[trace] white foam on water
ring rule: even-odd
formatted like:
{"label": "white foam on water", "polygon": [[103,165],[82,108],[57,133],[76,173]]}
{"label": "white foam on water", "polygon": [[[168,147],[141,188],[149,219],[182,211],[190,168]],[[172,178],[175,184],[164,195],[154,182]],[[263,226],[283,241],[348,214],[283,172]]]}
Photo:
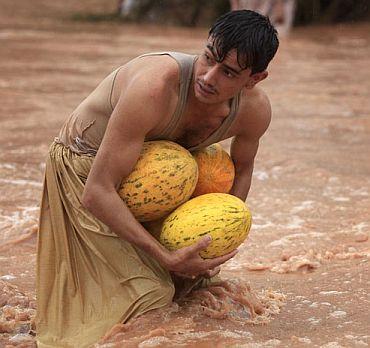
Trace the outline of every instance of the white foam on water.
{"label": "white foam on water", "polygon": [[322,291],[318,294],[321,295],[338,295],[348,293],[348,291],[340,291],[333,290],[329,291]]}
{"label": "white foam on water", "polygon": [[271,246],[283,246],[288,245],[295,241],[296,239],[304,237],[316,238],[320,238],[320,239],[326,234],[319,232],[310,232],[305,234],[301,233],[296,233],[288,235],[285,236],[279,239],[274,241],[269,244]]}
{"label": "white foam on water", "polygon": [[368,190],[364,187],[361,188],[356,190],[352,190],[350,194],[352,196],[356,196],[365,197],[369,196],[369,194]]}
{"label": "white foam on water", "polygon": [[257,214],[253,214],[252,221],[252,225],[251,229],[263,229],[271,227],[276,226],[269,218],[260,214],[256,213]]}
{"label": "white foam on water", "polygon": [[318,307],[318,303],[317,302],[314,302],[308,307],[313,308],[317,308]]}
{"label": "white foam on water", "polygon": [[17,344],[17,343],[21,343],[26,344],[24,343],[29,342],[31,347],[31,344],[33,347],[32,341],[34,340],[33,336],[32,336],[28,334],[17,334],[13,336],[9,339],[9,342]]}
{"label": "white foam on water", "polygon": [[337,196],[339,197],[332,197],[332,201],[333,200],[337,202],[346,202],[350,201],[350,198],[342,196]]}
{"label": "white foam on water", "polygon": [[[12,164],[6,163],[4,164],[0,164],[0,168],[9,169],[16,169],[16,166]],[[0,86],[1,84],[1,79],[0,81]]]}
{"label": "white foam on water", "polygon": [[337,342],[335,341],[333,342],[329,342],[325,344],[320,346],[320,348],[346,348],[344,347]]}
{"label": "white foam on water", "polygon": [[230,331],[226,331],[221,333],[222,336],[224,337],[240,339],[241,338],[248,339],[252,339],[253,335],[251,332],[248,331],[244,331],[236,330],[232,332]]}
{"label": "white foam on water", "polygon": [[312,343],[311,339],[307,338],[309,337],[304,337],[300,338],[302,337],[297,337],[297,341],[301,343],[310,344]]}
{"label": "white foam on water", "polygon": [[10,213],[4,213],[4,211],[0,210],[0,229],[2,233],[0,240],[5,241],[9,240],[11,235],[12,237],[14,235],[19,236],[24,229],[30,227],[37,224],[38,218],[39,206],[28,206],[23,207],[16,207],[17,210]]}
{"label": "white foam on water", "polygon": [[370,336],[366,335],[361,336],[357,336],[348,334],[344,336],[344,337],[349,340],[353,341],[355,342],[351,343],[357,346],[364,346],[368,347],[369,345],[363,340],[368,340],[369,337],[370,339]]}
{"label": "white foam on water", "polygon": [[346,189],[343,185],[342,186],[338,177],[332,177],[328,180],[329,184],[324,189],[322,195],[331,199],[335,201],[342,202],[340,201],[345,202],[350,200],[350,198],[346,197],[343,195],[343,191],[345,191],[349,194],[351,192],[351,188]]}
{"label": "white foam on water", "polygon": [[0,183],[10,184],[17,185],[27,185],[37,187],[42,187],[42,183],[37,181],[25,180],[14,180],[4,179],[0,179]]}
{"label": "white foam on water", "polygon": [[256,342],[244,344],[236,344],[231,347],[238,348],[272,348],[277,347],[281,345],[281,341],[277,339],[273,339],[263,342]]}
{"label": "white foam on water", "polygon": [[335,311],[331,313],[330,314],[331,317],[336,318],[342,318],[346,317],[347,313],[344,311],[339,310]]}
{"label": "white foam on water", "polygon": [[309,209],[313,207],[315,202],[310,200],[306,200],[308,201],[302,201],[301,204],[296,206],[292,208],[290,212],[291,214],[295,214],[302,211]]}
{"label": "white foam on water", "polygon": [[287,238],[284,237],[278,240],[276,240],[270,243],[269,246],[284,246],[290,243],[291,241]]}
{"label": "white foam on water", "polygon": [[269,221],[264,224],[257,224],[253,222],[252,221],[252,225],[251,230],[256,229],[256,230],[269,228],[274,226],[275,225],[271,222]]}
{"label": "white foam on water", "polygon": [[0,39],[16,38],[18,37],[22,39],[25,37],[35,37],[39,39],[42,37],[46,38],[50,38],[54,36],[55,35],[51,32],[40,31],[34,30],[12,30],[6,29],[8,30],[0,30]]}
{"label": "white foam on water", "polygon": [[259,180],[263,181],[269,179],[269,175],[268,173],[264,171],[259,171],[257,170],[253,172],[253,176],[257,178]]}
{"label": "white foam on water", "polygon": [[300,233],[294,233],[296,234],[292,234],[284,236],[281,238],[270,243],[269,245],[272,246],[282,246],[287,245],[291,243],[296,239],[302,237],[302,234]]}
{"label": "white foam on water", "polygon": [[311,324],[315,325],[319,324],[322,320],[323,319],[312,317],[306,320]]}
{"label": "white foam on water", "polygon": [[184,341],[189,339],[198,338],[202,338],[210,336],[220,336],[225,338],[236,339],[252,339],[253,335],[253,334],[248,331],[243,331],[238,330],[234,331],[214,331],[204,332],[200,331],[196,332],[182,332],[180,341]]}
{"label": "white foam on water", "polygon": [[2,275],[4,276],[0,276],[0,280],[12,280],[17,278],[13,275]]}
{"label": "white foam on water", "polygon": [[369,224],[366,222],[362,222],[360,223],[359,223],[353,226],[352,229],[357,232],[361,232],[368,231],[370,230],[369,228]]}
{"label": "white foam on water", "polygon": [[288,229],[299,229],[305,221],[299,217],[300,216],[294,215],[289,223],[282,227],[284,227]]}
{"label": "white foam on water", "polygon": [[146,340],[138,344],[138,348],[155,347],[159,346],[164,343],[170,343],[171,341],[170,339],[164,336],[156,336],[158,337],[153,337]]}

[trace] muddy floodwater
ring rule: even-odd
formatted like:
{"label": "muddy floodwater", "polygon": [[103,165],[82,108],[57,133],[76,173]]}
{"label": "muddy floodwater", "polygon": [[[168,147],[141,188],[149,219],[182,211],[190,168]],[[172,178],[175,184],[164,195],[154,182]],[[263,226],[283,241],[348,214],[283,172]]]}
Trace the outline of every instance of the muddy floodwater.
{"label": "muddy floodwater", "polygon": [[[253,225],[248,239],[240,248],[238,255],[223,266],[221,276],[232,290],[244,289],[251,300],[263,308],[262,313],[240,305],[229,297],[222,303],[220,292],[198,292],[171,307],[116,327],[99,343],[99,347],[363,347],[370,346],[370,31],[369,23],[326,27],[298,28],[288,37],[281,39],[281,47],[269,71],[269,78],[261,84],[270,97],[274,113],[271,126],[261,141],[254,172],[252,186],[247,202],[253,214]],[[42,1],[22,2],[0,0],[0,290],[0,346],[35,347],[33,319],[35,315],[35,271],[37,224],[45,157],[48,147],[65,119],[78,103],[111,71],[135,56],[150,51],[173,50],[196,53],[203,47],[206,30],[72,21],[70,16],[77,11],[101,11],[103,5],[96,1],[65,1],[58,3]],[[207,304],[214,304],[213,312],[204,310]],[[230,310],[220,312],[227,301]]]}

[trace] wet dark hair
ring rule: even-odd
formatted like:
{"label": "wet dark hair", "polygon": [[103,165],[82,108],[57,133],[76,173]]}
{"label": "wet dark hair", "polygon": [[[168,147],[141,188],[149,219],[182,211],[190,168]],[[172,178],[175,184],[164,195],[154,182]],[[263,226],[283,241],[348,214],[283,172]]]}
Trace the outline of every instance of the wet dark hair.
{"label": "wet dark hair", "polygon": [[239,66],[243,69],[251,68],[252,74],[264,71],[274,56],[279,46],[279,42],[276,30],[270,22],[269,18],[253,11],[247,10],[239,10],[229,12],[218,18],[210,30],[209,35],[216,53],[218,61],[223,61],[231,49],[236,49],[237,53],[237,59]]}

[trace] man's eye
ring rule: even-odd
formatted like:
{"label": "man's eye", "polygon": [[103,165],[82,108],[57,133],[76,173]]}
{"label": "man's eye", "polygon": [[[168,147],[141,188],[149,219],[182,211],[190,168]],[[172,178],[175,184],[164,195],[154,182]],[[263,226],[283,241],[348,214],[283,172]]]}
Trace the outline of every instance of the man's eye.
{"label": "man's eye", "polygon": [[234,77],[234,74],[228,70],[224,70],[224,73],[226,76],[232,78],[230,77]]}

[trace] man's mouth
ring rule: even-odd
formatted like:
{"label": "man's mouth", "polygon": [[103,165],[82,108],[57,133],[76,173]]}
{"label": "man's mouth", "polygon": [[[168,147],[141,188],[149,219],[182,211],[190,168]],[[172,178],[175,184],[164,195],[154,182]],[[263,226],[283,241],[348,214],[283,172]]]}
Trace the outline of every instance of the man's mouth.
{"label": "man's mouth", "polygon": [[199,89],[201,93],[206,94],[216,94],[214,89],[212,88],[210,88],[204,85],[199,81],[197,81],[197,83],[198,89]]}

